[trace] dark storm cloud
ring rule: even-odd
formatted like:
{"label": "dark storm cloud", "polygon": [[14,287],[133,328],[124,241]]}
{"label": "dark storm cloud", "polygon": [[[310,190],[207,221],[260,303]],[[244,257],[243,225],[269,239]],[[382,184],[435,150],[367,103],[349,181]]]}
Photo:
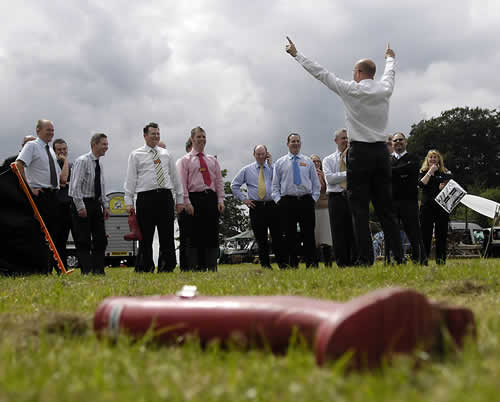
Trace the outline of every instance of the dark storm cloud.
{"label": "dark storm cloud", "polygon": [[382,73],[385,43],[389,40],[397,55],[398,69],[388,131],[409,131],[411,125],[426,117],[437,115],[445,108],[461,105],[497,107],[500,82],[494,73],[499,67],[500,57],[497,47],[499,7],[494,1],[477,2],[467,1],[448,2],[346,1],[201,1],[180,2],[147,0],[127,4],[121,1],[97,2],[62,1],[13,3],[3,9],[0,50],[1,97],[0,104],[2,157],[18,151],[21,136],[32,132],[37,118],[51,118],[56,123],[56,135],[68,138],[72,158],[88,150],[88,141],[92,132],[103,131],[109,134],[110,149],[104,160],[110,189],[121,189],[128,153],[143,143],[141,129],[149,120],[160,123],[162,138],[176,158],[182,156],[184,143],[192,126],[201,125],[207,130],[209,152],[217,155],[231,178],[242,164],[252,161],[251,151],[256,143],[266,143],[276,159],[287,151],[284,139],[292,130],[303,134],[303,153],[325,156],[334,151],[332,136],[334,130],[344,126],[343,104],[333,93],[309,75],[284,51],[286,35],[290,35],[302,52],[345,79],[351,79],[353,62],[363,57],[373,57]]}

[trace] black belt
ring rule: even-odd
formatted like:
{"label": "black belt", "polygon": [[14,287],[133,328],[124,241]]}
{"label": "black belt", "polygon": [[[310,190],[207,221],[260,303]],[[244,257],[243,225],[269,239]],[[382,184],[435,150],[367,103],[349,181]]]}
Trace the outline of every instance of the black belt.
{"label": "black belt", "polygon": [[342,192],[330,192],[327,194],[334,196],[340,196],[345,197],[346,192],[344,191],[340,191]]}
{"label": "black belt", "polygon": [[307,197],[312,198],[312,195],[308,193],[300,196],[286,195],[281,198],[285,198],[292,199],[301,200],[307,198]]}
{"label": "black belt", "polygon": [[189,194],[210,194],[215,193],[214,191],[210,189],[207,189],[202,191],[196,192],[189,192]]}
{"label": "black belt", "polygon": [[41,188],[39,189],[43,192],[49,193],[53,193],[58,191],[58,189],[52,188]]}
{"label": "black belt", "polygon": [[271,205],[275,206],[276,204],[273,200],[269,201],[265,201],[251,200],[256,206],[267,206]]}
{"label": "black belt", "polygon": [[170,189],[162,188],[159,188],[155,189],[146,191],[142,191],[137,194],[147,194],[163,192],[171,192],[171,190]]}

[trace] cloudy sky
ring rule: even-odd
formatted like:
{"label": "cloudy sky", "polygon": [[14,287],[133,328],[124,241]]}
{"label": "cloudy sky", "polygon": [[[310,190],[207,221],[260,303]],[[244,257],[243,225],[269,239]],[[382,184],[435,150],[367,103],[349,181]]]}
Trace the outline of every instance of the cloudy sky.
{"label": "cloudy sky", "polygon": [[285,139],[291,130],[303,134],[303,153],[316,153],[323,157],[335,150],[331,133],[344,125],[342,104],[336,96],[308,74],[285,51],[285,34],[292,38],[300,51],[346,79],[351,77],[353,62],[364,57],[371,57],[383,71],[385,45],[389,41],[396,53],[398,68],[388,130],[408,132],[412,124],[455,106],[499,107],[500,81],[500,2],[495,0],[467,1],[339,0],[291,1],[254,0],[188,1],[157,0],[133,1],[17,0],[0,2],[0,113],[2,117],[0,159],[17,153],[22,136],[33,133],[36,119],[47,118],[55,121],[56,137],[66,138],[72,159],[87,151],[90,135],[101,130],[109,135],[110,149],[104,160],[109,190],[122,190],[128,152],[143,144],[142,127],[151,120],[160,123],[162,138],[175,158],[182,156],[184,143],[192,126],[201,125],[206,129],[209,153],[216,154],[231,178],[241,166],[252,161],[251,150],[256,143],[266,143],[276,159],[286,152]]}

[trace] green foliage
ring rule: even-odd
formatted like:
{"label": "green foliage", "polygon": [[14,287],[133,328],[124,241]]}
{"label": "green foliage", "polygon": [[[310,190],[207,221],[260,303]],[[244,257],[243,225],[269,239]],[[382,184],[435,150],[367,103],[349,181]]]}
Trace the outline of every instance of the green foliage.
{"label": "green foliage", "polygon": [[[225,203],[225,208],[223,213],[220,218],[219,235],[221,241],[226,238],[233,236],[247,230],[249,225],[249,218],[242,203],[232,195],[229,180],[224,183],[224,190],[226,195],[224,203]],[[227,169],[223,169],[221,172],[224,179],[227,175]]]}
{"label": "green foliage", "polygon": [[416,124],[412,125],[409,141],[409,151],[414,153],[423,161],[429,149],[437,149],[443,154],[446,167],[452,171],[455,180],[467,190],[480,188],[500,186],[500,113],[497,109],[465,108],[456,108],[442,112],[439,117],[423,120]]}
{"label": "green foliage", "polygon": [[[500,266],[497,260],[452,260],[446,265],[390,267],[378,264],[368,269],[320,268],[316,270],[266,271],[254,265],[222,266],[219,273],[179,273],[156,275],[139,275],[127,268],[107,269],[106,277],[81,276],[78,271],[68,277],[38,276],[23,278],[0,278],[0,401],[113,401],[252,401],[410,401],[497,401],[500,370]],[[344,361],[340,360],[321,368],[315,365],[313,353],[297,339],[285,355],[274,355],[263,349],[244,350],[235,345],[223,349],[215,343],[203,349],[195,339],[182,346],[159,346],[142,341],[132,342],[121,336],[115,344],[97,339],[92,331],[92,316],[101,300],[107,296],[173,294],[185,284],[195,284],[204,295],[263,295],[280,294],[299,295],[343,301],[380,287],[399,286],[415,288],[433,299],[470,307],[476,313],[478,328],[477,343],[468,342],[465,351],[438,359],[420,352],[418,366],[409,358],[399,358],[391,365],[372,373],[344,373]]]}

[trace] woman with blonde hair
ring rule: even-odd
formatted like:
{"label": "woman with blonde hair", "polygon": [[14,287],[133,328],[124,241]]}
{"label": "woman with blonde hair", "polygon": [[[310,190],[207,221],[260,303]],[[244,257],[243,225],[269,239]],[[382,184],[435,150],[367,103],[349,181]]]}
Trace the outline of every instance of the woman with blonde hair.
{"label": "woman with blonde hair", "polygon": [[326,266],[332,266],[332,245],[333,245],[330,226],[328,207],[328,196],[326,192],[326,182],[324,173],[322,167],[322,162],[319,156],[313,153],[310,157],[316,168],[321,188],[319,198],[315,205],[315,230],[316,248],[319,249]]}
{"label": "woman with blonde hair", "polygon": [[429,150],[420,170],[419,179],[419,185],[422,189],[422,194],[420,212],[420,217],[423,243],[427,256],[430,256],[433,229],[435,232],[436,264],[443,264],[446,262],[447,246],[447,238],[449,215],[435,200],[436,196],[444,187],[452,177],[451,172],[445,168],[442,155],[436,150]]}

